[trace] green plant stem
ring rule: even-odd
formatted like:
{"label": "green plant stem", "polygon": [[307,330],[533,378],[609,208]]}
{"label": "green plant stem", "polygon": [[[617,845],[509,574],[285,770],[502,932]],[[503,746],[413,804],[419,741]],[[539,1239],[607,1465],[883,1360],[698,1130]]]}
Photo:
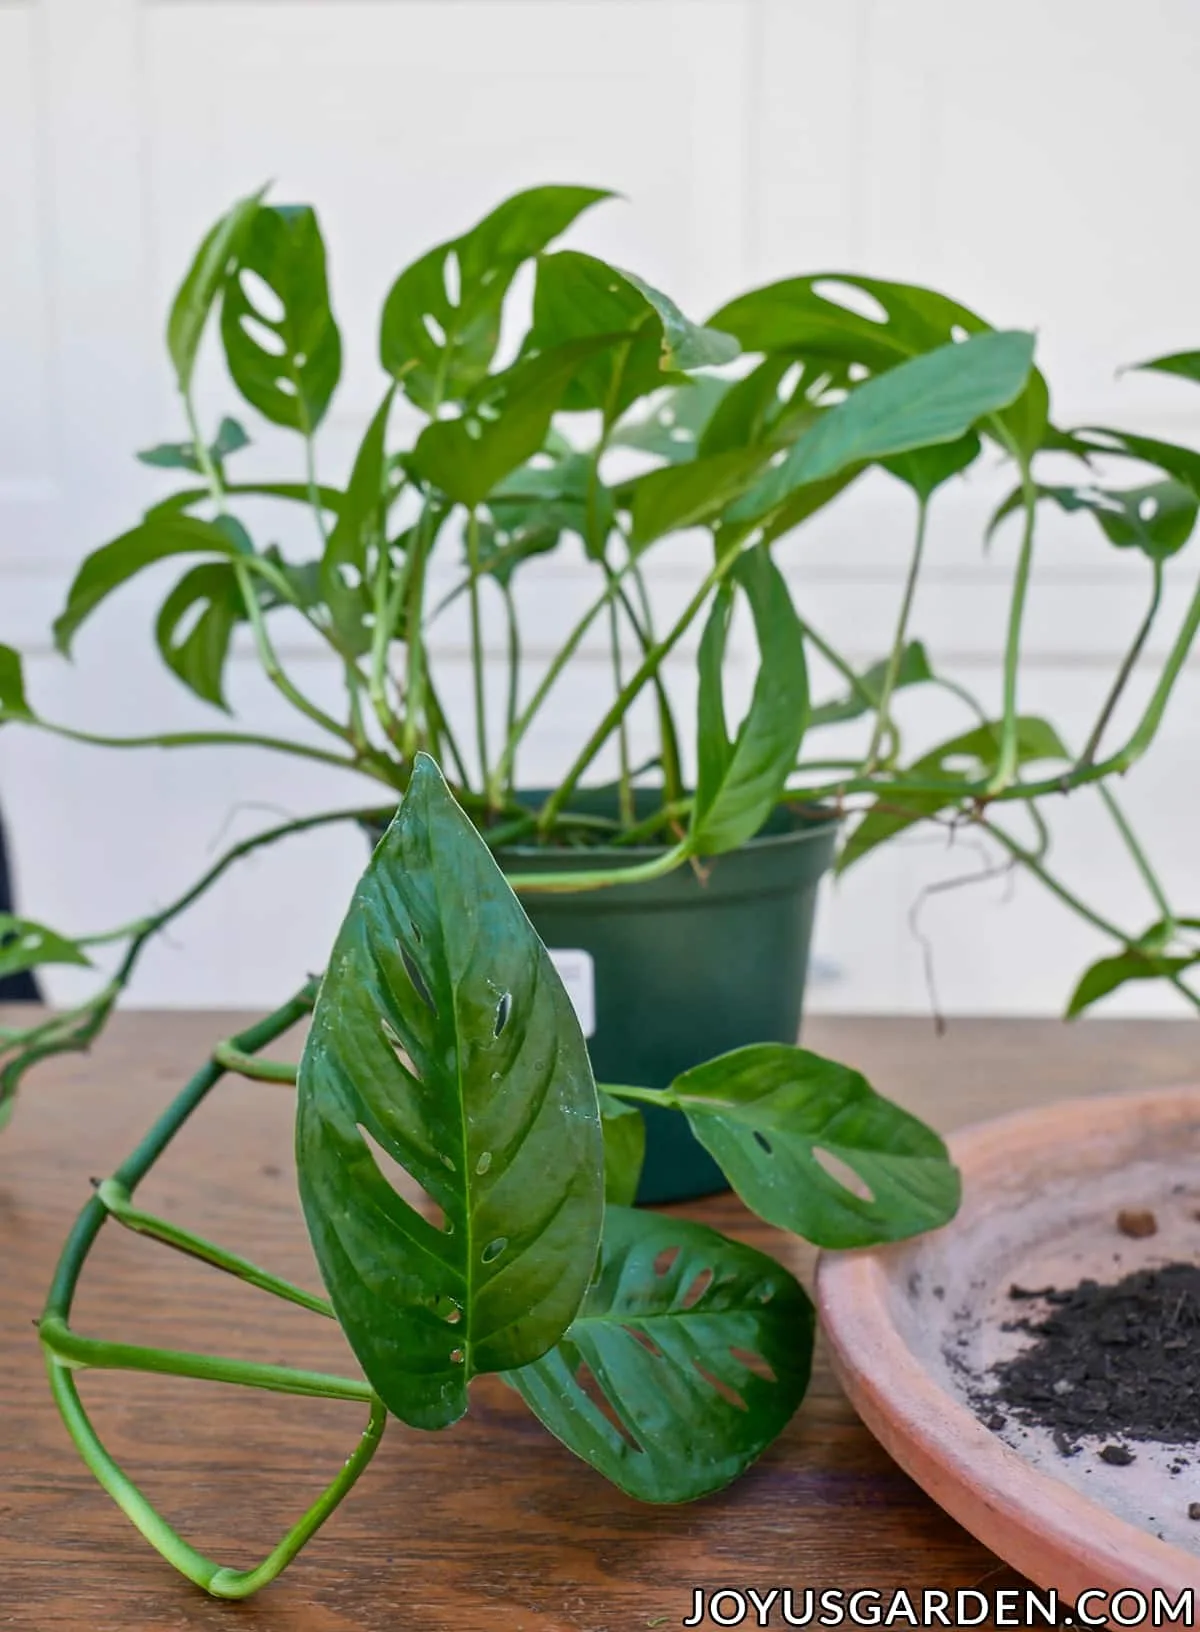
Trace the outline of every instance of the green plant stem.
{"label": "green plant stem", "polygon": [[498,801],[496,784],[490,766],[486,710],[486,694],[480,596],[480,565],[477,510],[473,508],[468,512],[467,529],[467,548],[470,577],[469,592],[471,653],[479,773],[489,806]]}
{"label": "green plant stem", "polygon": [[1025,519],[1014,581],[1004,658],[1003,706],[996,768],[987,785],[988,794],[993,796],[1006,790],[1014,781],[1018,767],[1018,680],[1022,627],[1032,565],[1037,503],[1037,494],[1028,457],[1013,445],[1013,450],[1019,462],[1025,513]]}
{"label": "green plant stem", "polygon": [[926,498],[918,500],[918,514],[915,538],[892,645],[879,698],[866,761],[868,772],[878,763],[883,742],[890,725],[890,704],[900,668],[908,625],[924,553],[929,506]]}
{"label": "green plant stem", "polygon": [[1135,865],[1159,911],[1168,935],[1173,935],[1176,927],[1174,914],[1161,884],[1149,861],[1144,849],[1136,836],[1115,796],[1106,783],[1100,783],[1097,790]]}
{"label": "green plant stem", "polygon": [[[403,742],[404,755],[411,761],[419,747],[421,712],[425,696],[431,685],[424,627],[424,600],[427,564],[440,523],[436,521],[431,501],[426,500],[410,540],[406,578],[399,581],[398,590],[403,589],[406,599],[405,634],[406,656],[405,711]],[[464,785],[470,785],[464,771]]]}
{"label": "green plant stem", "polygon": [[[83,1338],[69,1330],[69,1316],[79,1277],[109,1212],[99,1192],[82,1209],[60,1256],[39,1326],[46,1357],[52,1393],[66,1426],[86,1465],[152,1546],[190,1580],[218,1597],[246,1597],[276,1577],[342,1500],[371,1459],[386,1424],[386,1409],[365,1383],[355,1379]],[[130,1480],[99,1439],[82,1404],[72,1372],[82,1366],[139,1370],[206,1378],[300,1395],[370,1401],[370,1419],[353,1453],[329,1487],[259,1566],[246,1572],[221,1567],[185,1542]],[[122,1205],[223,1075],[223,1067],[212,1059],[199,1070],[113,1175],[104,1193]],[[311,1010],[316,988],[312,981],[271,1015],[229,1040],[233,1050],[250,1054],[267,1045]],[[189,1237],[189,1245],[211,1246]]]}
{"label": "green plant stem", "polygon": [[329,734],[355,745],[351,728],[340,724],[304,695],[292,682],[282,667],[269,636],[256,588],[244,563],[235,559],[233,565],[253,635],[260,662],[269,681],[292,706]]}
{"label": "green plant stem", "polygon": [[[678,733],[669,697],[661,674],[655,674],[654,681],[659,719],[660,750],[665,803],[679,799],[683,792]],[[641,609],[641,622],[637,619],[624,591],[620,591],[630,622],[636,630],[644,655],[653,645],[655,640],[654,619],[647,585],[638,560],[630,549],[628,567],[631,574]]]}
{"label": "green plant stem", "polygon": [[[511,586],[507,583],[500,583],[506,613],[508,636],[508,684],[505,723],[505,743],[512,739],[519,710],[519,701],[521,650],[520,630],[517,609]],[[503,785],[498,791],[502,796],[511,797],[515,781],[515,758],[509,761]]]}
{"label": "green plant stem", "polygon": [[667,874],[688,860],[691,854],[689,844],[681,842],[644,863],[592,871],[506,874],[510,887],[519,894],[536,893],[572,893],[590,891],[618,884],[630,885],[648,882]]}
{"label": "green plant stem", "polygon": [[1149,608],[1120,667],[1079,760],[1081,766],[1092,765],[1098,752],[1105,732],[1128,682],[1135,669],[1155,621],[1161,601],[1163,582],[1163,570],[1161,561],[1154,560],[1153,565],[1153,587]]}
{"label": "green plant stem", "polygon": [[[133,1206],[128,1189],[111,1178],[97,1185],[97,1196],[115,1221],[132,1232],[153,1239],[182,1253],[219,1269],[252,1286],[311,1311],[335,1319],[330,1301],[268,1272],[237,1254],[231,1253],[204,1238]],[[214,1058],[219,1058],[219,1050],[214,1052]]]}
{"label": "green plant stem", "polygon": [[1200,585],[1197,585],[1179,632],[1165,663],[1154,692],[1138,726],[1123,749],[1104,764],[1123,772],[1145,753],[1156,735],[1171,694],[1200,628]]}
{"label": "green plant stem", "polygon": [[690,626],[712,592],[723,580],[734,565],[741,548],[740,540],[720,555],[669,632],[652,647],[589,738],[555,791],[546,801],[539,818],[541,832],[547,832],[573,792],[579,780],[626,713],[630,705],[650,677],[658,671],[662,663]]}
{"label": "green plant stem", "polygon": [[213,1058],[227,1070],[253,1080],[271,1082],[295,1086],[298,1074],[298,1066],[294,1063],[261,1058],[252,1054],[243,1053],[227,1043],[220,1043],[214,1051]]}
{"label": "green plant stem", "polygon": [[[617,727],[618,747],[618,810],[621,823],[627,827],[634,822],[634,806],[631,777],[627,718],[623,713]],[[623,685],[618,609],[616,599],[610,599],[608,608],[609,617],[610,655],[615,695],[620,695]]]}
{"label": "green plant stem", "polygon": [[30,726],[67,740],[90,746],[123,749],[161,748],[166,749],[218,746],[256,747],[314,761],[368,776],[390,786],[394,785],[392,778],[383,774],[375,762],[342,756],[304,743],[260,734],[219,731],[202,731],[123,737],[88,732],[36,717],[14,716],[3,724]]}

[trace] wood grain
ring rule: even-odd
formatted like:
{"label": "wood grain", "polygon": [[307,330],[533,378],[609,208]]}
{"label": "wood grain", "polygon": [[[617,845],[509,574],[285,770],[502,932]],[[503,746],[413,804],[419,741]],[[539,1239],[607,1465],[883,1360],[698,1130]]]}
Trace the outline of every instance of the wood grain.
{"label": "wood grain", "polygon": [[[218,1604],[183,1582],[143,1543],[81,1465],[49,1399],[33,1325],[62,1240],[93,1176],[108,1174],[215,1042],[247,1019],[233,1014],[121,1014],[91,1056],[51,1062],[30,1079],[0,1152],[0,1626],[38,1632],[208,1632],[237,1625],[269,1632],[450,1632],[605,1632],[678,1623],[691,1613],[693,1587],[937,1589],[1017,1584],[996,1559],[937,1509],[890,1461],[856,1420],[821,1360],[810,1395],[789,1429],[755,1469],[727,1493],[680,1509],[647,1509],[622,1496],[550,1438],[504,1386],[487,1378],[474,1385],[472,1417],[440,1436],[390,1425],[378,1457],[345,1505],[279,1582],[245,1606]],[[360,1426],[358,1409],[169,1379],[97,1375],[84,1378],[83,1393],[112,1449],[186,1536],[228,1564],[247,1564],[265,1552],[349,1453]],[[945,1130],[1008,1109],[1076,1094],[1168,1083],[1196,1075],[1197,1031],[1192,1023],[956,1021],[941,1039],[922,1021],[826,1017],[809,1023],[806,1043],[864,1069],[877,1085]],[[311,1286],[317,1283],[293,1188],[290,1090],[232,1081],[222,1085],[138,1194],[143,1203]],[[109,1225],[89,1265],[73,1321],[82,1332],[333,1369],[351,1364],[336,1327]],[[809,1279],[811,1253],[722,1196],[684,1211],[772,1252]]]}

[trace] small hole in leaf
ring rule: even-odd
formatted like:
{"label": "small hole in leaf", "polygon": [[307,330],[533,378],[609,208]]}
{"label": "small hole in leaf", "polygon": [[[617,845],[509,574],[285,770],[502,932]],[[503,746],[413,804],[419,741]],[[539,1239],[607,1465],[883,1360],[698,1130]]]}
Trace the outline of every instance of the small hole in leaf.
{"label": "small hole in leaf", "polygon": [[839,279],[819,279],[812,284],[812,290],[818,297],[877,324],[884,325],[890,320],[885,308],[876,297],[865,290]]}
{"label": "small hole in leaf", "polygon": [[581,1363],[575,1373],[576,1383],[591,1403],[596,1407],[619,1436],[635,1451],[641,1452],[643,1448],[618,1414],[593,1373],[586,1363]]}
{"label": "small hole in leaf", "polygon": [[386,1040],[396,1053],[401,1063],[411,1075],[420,1080],[420,1076],[403,1041],[391,1024],[387,1017],[383,1016],[380,1021],[381,1029]]}
{"label": "small hole in leaf", "polygon": [[244,314],[240,320],[240,326],[247,337],[261,350],[273,356],[283,356],[287,350],[284,341],[273,329],[249,314]]}
{"label": "small hole in leaf", "polygon": [[960,324],[955,324],[951,326],[950,334],[952,341],[959,344],[969,338],[968,331]]}
{"label": "small hole in leaf", "polygon": [[530,468],[538,470],[548,470],[554,467],[555,462],[552,456],[544,452],[538,452],[528,461]]}
{"label": "small hole in leaf", "polygon": [[302,368],[308,363],[308,357],[307,353],[301,351],[296,353],[294,357],[294,363],[297,368]]}
{"label": "small hole in leaf", "polygon": [[274,383],[276,387],[284,396],[293,397],[297,396],[296,386],[292,380],[285,376],[281,376],[276,379]]}
{"label": "small hole in leaf", "polygon": [[268,323],[281,324],[286,314],[284,303],[274,289],[257,273],[245,267],[238,275],[238,283],[245,298],[254,309],[256,314]]}
{"label": "small hole in leaf", "polygon": [[753,1135],[755,1141],[766,1154],[771,1154],[773,1148],[770,1142],[767,1138],[761,1131],[756,1129]]}
{"label": "small hole in leaf", "polygon": [[455,1348],[450,1353],[449,1358],[452,1364],[458,1365],[463,1363],[465,1358],[464,1350],[460,1348]]}
{"label": "small hole in leaf", "polygon": [[1145,496],[1140,501],[1137,508],[1139,517],[1144,521],[1152,520],[1158,512],[1159,507],[1157,499],[1151,496]]}
{"label": "small hole in leaf", "polygon": [[487,1173],[492,1165],[493,1157],[491,1151],[483,1151],[479,1157],[475,1167],[475,1171],[477,1175],[481,1176]]}
{"label": "small hole in leaf", "polygon": [[505,991],[501,996],[497,1005],[494,1024],[494,1036],[498,1038],[504,1030],[510,1017],[512,1005],[511,992]]}
{"label": "small hole in leaf", "polygon": [[713,1273],[711,1268],[705,1267],[700,1270],[693,1279],[680,1301],[680,1306],[685,1309],[689,1309],[695,1306],[708,1290],[713,1280]]}
{"label": "small hole in leaf", "polygon": [[453,307],[460,305],[461,293],[461,270],[458,255],[454,249],[450,249],[445,256],[443,264],[443,285],[448,302]]}
{"label": "small hole in leaf", "polygon": [[676,443],[690,443],[695,440],[694,433],[686,427],[677,426],[669,432],[669,440]]}
{"label": "small hole in leaf", "polygon": [[368,1128],[359,1122],[357,1128],[383,1179],[396,1194],[413,1207],[437,1229],[451,1233],[443,1209],[402,1164],[376,1140]]}
{"label": "small hole in leaf", "polygon": [[436,1016],[437,1012],[436,1005],[424,977],[407,949],[402,944],[399,949],[402,962],[417,995],[430,1013]]}
{"label": "small hole in leaf", "polygon": [[864,364],[857,362],[849,364],[848,377],[852,382],[857,383],[868,377],[870,371]]}
{"label": "small hole in leaf", "polygon": [[831,1152],[819,1146],[813,1146],[813,1154],[819,1166],[834,1180],[862,1200],[873,1203],[876,1199],[870,1188],[857,1172],[844,1160]]}
{"label": "small hole in leaf", "polygon": [[692,1363],[697,1373],[729,1404],[743,1411],[748,1409],[745,1401],[732,1385],[717,1376],[694,1359]]}
{"label": "small hole in leaf", "polygon": [[679,1246],[669,1246],[660,1251],[654,1260],[654,1273],[659,1276],[664,1276],[669,1272],[679,1255]]}
{"label": "small hole in leaf", "polygon": [[481,1255],[482,1263],[491,1264],[503,1253],[508,1244],[507,1237],[498,1237],[489,1242],[483,1249]]}
{"label": "small hole in leaf", "polygon": [[780,380],[777,390],[777,394],[780,401],[788,403],[803,380],[804,374],[804,365],[800,363],[793,363],[786,370]]}
{"label": "small hole in leaf", "polygon": [[430,313],[424,313],[422,321],[429,338],[440,348],[444,348],[446,341],[445,330],[439,321]]}
{"label": "small hole in leaf", "polygon": [[837,387],[826,391],[821,399],[823,404],[827,406],[832,406],[837,404],[846,400],[848,393],[845,388]]}
{"label": "small hole in leaf", "polygon": [[436,1315],[452,1324],[458,1323],[462,1317],[462,1309],[460,1304],[448,1294],[444,1294],[437,1299],[434,1305],[434,1311]]}
{"label": "small hole in leaf", "polygon": [[622,1327],[629,1336],[635,1340],[643,1349],[656,1358],[661,1358],[663,1350],[651,1339],[647,1333],[637,1327],[630,1325]]}
{"label": "small hole in leaf", "polygon": [[765,1380],[773,1382],[777,1380],[776,1375],[769,1363],[762,1356],[739,1347],[731,1347],[729,1353],[734,1360],[751,1372]]}

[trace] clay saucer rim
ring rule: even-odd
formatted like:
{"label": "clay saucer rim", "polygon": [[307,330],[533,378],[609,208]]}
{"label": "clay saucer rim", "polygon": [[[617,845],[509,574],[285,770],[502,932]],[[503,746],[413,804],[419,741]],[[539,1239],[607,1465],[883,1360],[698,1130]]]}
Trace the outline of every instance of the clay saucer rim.
{"label": "clay saucer rim", "polygon": [[[1200,1559],[1148,1533],[1029,1463],[992,1433],[923,1366],[892,1321],[887,1289],[904,1258],[906,1242],[882,1247],[820,1254],[816,1282],[817,1301],[836,1375],[863,1422],[903,1470],[968,1531],[1035,1584],[1072,1600],[1086,1589],[1142,1591],[1200,1589]],[[965,1195],[1003,1171],[1007,1189],[1033,1153],[1044,1153],[1065,1138],[1078,1148],[1081,1138],[1110,1137],[1150,1116],[1154,1121],[1197,1120],[1200,1083],[1064,1101],[966,1127],[947,1139],[949,1149],[962,1174]],[[954,1220],[941,1232],[944,1238],[956,1229]]]}

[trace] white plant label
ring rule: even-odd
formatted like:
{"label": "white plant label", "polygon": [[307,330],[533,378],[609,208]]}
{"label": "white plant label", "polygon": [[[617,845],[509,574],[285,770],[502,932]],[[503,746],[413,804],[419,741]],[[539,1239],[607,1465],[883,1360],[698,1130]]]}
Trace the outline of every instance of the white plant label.
{"label": "white plant label", "polygon": [[550,959],[561,979],[573,1006],[585,1037],[591,1037],[595,1031],[595,994],[594,961],[590,953],[584,949],[548,949]]}

